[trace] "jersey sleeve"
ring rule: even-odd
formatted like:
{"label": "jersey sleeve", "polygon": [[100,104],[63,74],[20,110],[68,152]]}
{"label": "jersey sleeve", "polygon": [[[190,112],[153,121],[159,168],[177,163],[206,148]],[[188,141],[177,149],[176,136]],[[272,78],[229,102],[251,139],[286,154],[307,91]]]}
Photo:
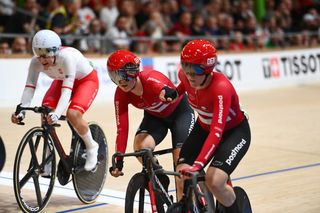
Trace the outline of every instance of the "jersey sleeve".
{"label": "jersey sleeve", "polygon": [[224,82],[220,82],[217,86],[214,87],[215,89],[212,94],[214,96],[213,103],[214,103],[213,112],[212,122],[210,128],[210,133],[206,139],[204,144],[199,155],[194,163],[198,164],[202,167],[211,159],[215,150],[221,139],[226,123],[228,116],[232,98],[231,95],[231,87],[229,90],[229,85]]}
{"label": "jersey sleeve", "polygon": [[28,71],[28,74],[25,87],[21,98],[21,104],[23,107],[27,107],[31,105],[32,98],[33,98],[36,87],[40,72],[39,67],[39,63],[35,60],[37,59],[33,58],[30,63]]}
{"label": "jersey sleeve", "polygon": [[72,58],[67,56],[64,60],[63,63],[64,68],[65,70],[65,74],[62,85],[61,91],[61,95],[58,102],[55,112],[56,113],[59,118],[67,107],[69,103],[71,96],[74,83],[75,79],[76,71],[76,65],[73,61]]}
{"label": "jersey sleeve", "polygon": [[117,131],[116,144],[116,152],[118,152],[125,153],[127,145],[128,136],[129,128],[129,124],[128,105],[128,101],[126,95],[118,88],[117,88],[114,99],[114,103],[116,120]]}

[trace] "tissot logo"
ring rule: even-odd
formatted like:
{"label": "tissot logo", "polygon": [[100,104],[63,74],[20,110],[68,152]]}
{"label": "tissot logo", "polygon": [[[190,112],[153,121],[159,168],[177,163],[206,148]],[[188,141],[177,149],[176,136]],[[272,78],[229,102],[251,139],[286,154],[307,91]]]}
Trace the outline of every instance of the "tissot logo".
{"label": "tissot logo", "polygon": [[279,62],[278,58],[274,57],[275,58],[271,58],[263,59],[263,73],[265,78],[276,78],[280,77],[280,69]]}
{"label": "tissot logo", "polygon": [[300,55],[295,55],[279,57],[266,58],[262,59],[263,73],[264,77],[268,79],[275,78],[284,77],[297,76],[301,76],[311,74],[319,73],[320,67],[320,54],[304,54]]}

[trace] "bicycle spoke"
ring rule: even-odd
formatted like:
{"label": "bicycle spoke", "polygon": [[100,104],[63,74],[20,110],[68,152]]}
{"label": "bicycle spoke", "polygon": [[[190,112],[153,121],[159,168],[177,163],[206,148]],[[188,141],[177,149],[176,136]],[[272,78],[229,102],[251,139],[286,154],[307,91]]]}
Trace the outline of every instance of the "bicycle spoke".
{"label": "bicycle spoke", "polygon": [[[31,152],[32,158],[31,160],[35,163],[32,163],[36,166],[34,167],[38,167],[39,165],[36,154],[36,150],[34,146],[33,140],[32,138],[29,142],[29,147]],[[38,138],[41,136],[37,136],[37,141],[38,139]]]}
{"label": "bicycle spoke", "polygon": [[42,204],[42,197],[40,187],[38,176],[34,176],[36,177],[33,177],[35,189],[37,198],[38,206],[41,206]]}
{"label": "bicycle spoke", "polygon": [[34,169],[30,170],[29,170],[27,174],[23,177],[19,183],[19,186],[21,190],[24,186],[32,176],[34,172]]}
{"label": "bicycle spoke", "polygon": [[142,187],[139,191],[139,213],[143,213],[144,211],[144,201],[145,191]]}

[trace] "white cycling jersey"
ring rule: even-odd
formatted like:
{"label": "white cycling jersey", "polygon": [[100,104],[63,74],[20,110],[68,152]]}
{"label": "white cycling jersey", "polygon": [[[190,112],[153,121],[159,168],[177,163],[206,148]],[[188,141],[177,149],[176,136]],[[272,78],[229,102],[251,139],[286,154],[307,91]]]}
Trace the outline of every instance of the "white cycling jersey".
{"label": "white cycling jersey", "polygon": [[50,77],[54,79],[63,81],[62,85],[61,96],[59,100],[58,104],[55,111],[59,118],[68,105],[70,99],[73,86],[75,79],[79,80],[85,77],[92,72],[93,68],[88,61],[83,55],[80,51],[72,47],[63,47],[56,56],[55,64],[47,69],[38,61],[37,57],[33,57],[29,66],[29,70],[25,88],[21,100],[22,106],[26,107],[30,106],[35,90],[39,76],[40,72],[44,72],[46,74]]}

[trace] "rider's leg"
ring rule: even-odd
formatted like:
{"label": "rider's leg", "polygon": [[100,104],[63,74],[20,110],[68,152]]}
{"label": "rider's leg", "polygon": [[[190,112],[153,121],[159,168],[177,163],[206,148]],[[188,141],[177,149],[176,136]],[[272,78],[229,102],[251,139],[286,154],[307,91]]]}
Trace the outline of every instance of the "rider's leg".
{"label": "rider's leg", "polygon": [[236,213],[240,212],[239,208],[236,201],[236,196],[234,191],[232,187],[227,183],[229,179],[229,175],[222,170],[214,167],[209,167],[206,174],[205,181],[206,179],[206,184],[209,189],[214,195],[219,202],[220,203],[226,208],[226,213]]}
{"label": "rider's leg", "polygon": [[86,147],[86,154],[87,152],[86,162],[84,168],[87,171],[94,169],[97,163],[97,157],[99,145],[94,140],[87,122],[83,119],[83,115],[80,111],[72,109],[68,109],[67,113],[67,117],[70,122],[84,142]]}
{"label": "rider's leg", "polygon": [[[150,134],[144,133],[139,133],[135,136],[134,141],[134,151],[136,151],[140,150],[144,148],[148,148],[154,150],[156,145],[156,143],[154,139]],[[141,162],[142,162],[142,159],[140,158],[137,159]]]}

